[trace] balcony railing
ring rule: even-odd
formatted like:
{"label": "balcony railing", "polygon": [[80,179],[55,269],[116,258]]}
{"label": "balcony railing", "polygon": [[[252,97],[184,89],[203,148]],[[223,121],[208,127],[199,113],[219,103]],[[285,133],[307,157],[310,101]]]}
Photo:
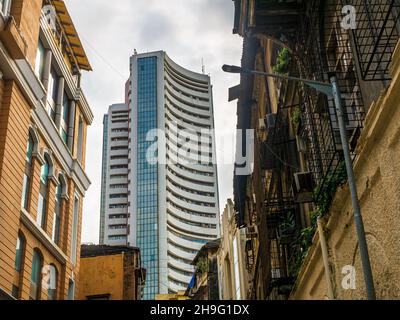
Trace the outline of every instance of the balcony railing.
{"label": "balcony railing", "polygon": [[352,30],[361,71],[364,80],[386,80],[390,79],[389,72],[389,66],[396,46],[400,36],[400,1],[396,0],[378,0],[372,1],[354,0],[349,3],[354,6],[356,14],[356,28]]}

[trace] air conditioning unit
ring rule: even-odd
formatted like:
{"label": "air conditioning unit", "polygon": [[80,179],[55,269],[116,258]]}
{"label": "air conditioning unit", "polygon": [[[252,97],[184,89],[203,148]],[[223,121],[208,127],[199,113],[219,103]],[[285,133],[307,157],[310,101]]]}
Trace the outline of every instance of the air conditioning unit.
{"label": "air conditioning unit", "polygon": [[258,233],[258,229],[256,225],[252,225],[254,226],[248,226],[246,229],[246,235],[247,239],[253,238],[257,237]]}
{"label": "air conditioning unit", "polygon": [[293,189],[295,196],[295,201],[301,203],[306,203],[313,202],[313,192],[315,184],[314,181],[313,177],[311,172],[302,172],[294,174]]}
{"label": "air conditioning unit", "polygon": [[271,114],[267,114],[265,120],[264,118],[266,129],[268,130],[272,130],[274,129],[276,125],[277,115],[276,113],[269,113]]}

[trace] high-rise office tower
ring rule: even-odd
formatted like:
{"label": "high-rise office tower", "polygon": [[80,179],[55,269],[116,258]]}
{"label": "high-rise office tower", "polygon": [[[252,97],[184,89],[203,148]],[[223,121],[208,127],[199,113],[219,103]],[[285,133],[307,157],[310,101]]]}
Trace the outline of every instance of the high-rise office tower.
{"label": "high-rise office tower", "polygon": [[104,121],[103,175],[101,226],[101,243],[113,245],[127,244],[140,247],[146,274],[145,299],[153,299],[156,293],[168,293],[186,289],[195,268],[190,264],[200,248],[206,243],[219,237],[219,214],[218,191],[213,112],[212,88],[209,76],[190,71],[176,64],[163,51],[136,55],[131,57],[131,74],[126,90],[126,101],[124,105],[112,105]]}
{"label": "high-rise office tower", "polygon": [[128,211],[128,169],[129,155],[128,151],[129,143],[129,109],[127,104],[114,104],[109,107],[108,113],[104,116],[103,123],[103,148],[102,171],[101,203],[100,244],[126,245],[127,241]]}

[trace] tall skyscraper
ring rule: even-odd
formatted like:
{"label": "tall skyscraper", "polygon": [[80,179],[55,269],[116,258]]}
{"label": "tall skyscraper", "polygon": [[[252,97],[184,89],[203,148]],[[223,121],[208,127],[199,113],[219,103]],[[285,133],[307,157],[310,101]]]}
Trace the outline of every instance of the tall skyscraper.
{"label": "tall skyscraper", "polygon": [[128,150],[129,144],[129,109],[127,104],[114,104],[109,107],[108,114],[104,115],[103,126],[103,148],[102,171],[101,204],[100,235],[100,244],[125,245],[127,242],[128,210],[128,168],[129,154]]}
{"label": "tall skyscraper", "polygon": [[[164,51],[143,54],[136,54],[131,57],[131,74],[126,91],[126,104],[111,106],[104,122],[103,174],[101,239],[103,243],[113,245],[129,244],[140,248],[146,273],[146,284],[144,294],[145,299],[153,299],[156,293],[168,293],[186,289],[194,270],[191,262],[202,245],[219,237],[219,214],[218,191],[213,112],[212,88],[209,76],[190,71],[178,65],[169,58]],[[129,110],[129,120],[127,123],[126,110]],[[123,111],[124,117],[118,113]],[[124,140],[118,140],[121,136]]]}

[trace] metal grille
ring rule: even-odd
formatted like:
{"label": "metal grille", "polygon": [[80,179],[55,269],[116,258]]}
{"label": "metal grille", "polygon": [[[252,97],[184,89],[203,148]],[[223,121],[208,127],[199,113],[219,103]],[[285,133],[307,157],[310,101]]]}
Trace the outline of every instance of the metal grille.
{"label": "metal grille", "polygon": [[[355,146],[363,125],[364,117],[364,108],[349,33],[341,27],[342,15],[342,7],[337,0],[327,0],[323,6],[320,1],[310,1],[306,9],[301,22],[297,40],[298,48],[295,53],[297,57],[302,57],[298,61],[298,68],[300,76],[304,78],[328,82],[330,73],[335,73],[337,77],[342,96],[343,103],[346,113],[346,125],[352,146]],[[339,128],[333,99],[304,86],[299,85],[303,118],[303,124],[302,137],[307,145],[307,157],[309,169],[313,174],[316,182],[321,183],[328,172],[340,162],[342,149],[340,139]]]}
{"label": "metal grille", "polygon": [[400,30],[400,0],[354,0],[349,3],[355,7],[356,28],[352,30],[361,71],[363,80],[390,80],[389,67],[394,50],[399,40]]}
{"label": "metal grille", "polygon": [[[281,103],[276,116],[275,127],[268,140],[269,148],[268,156],[275,159],[276,166],[272,172],[272,177],[269,185],[266,189],[267,193],[265,197],[263,218],[266,220],[268,239],[263,239],[267,244],[267,251],[269,255],[270,267],[270,278],[267,284],[267,297],[274,300],[287,299],[295,279],[293,274],[294,258],[299,255],[298,248],[295,244],[301,229],[298,212],[298,205],[295,203],[293,193],[291,189],[293,175],[298,169],[296,153],[293,152],[295,145],[289,138],[289,129],[288,108],[283,108]],[[283,96],[286,89],[287,82],[283,82],[280,91]]]}
{"label": "metal grille", "polygon": [[[354,53],[352,49],[350,33],[341,27],[342,15],[342,7],[339,0],[329,0],[325,1],[309,0],[305,5],[298,30],[294,55],[298,61],[291,74],[302,78],[328,82],[330,74],[334,73],[337,77],[346,114],[346,126],[354,147],[363,126],[364,116],[364,107],[359,84]],[[269,154],[277,160],[274,166],[275,172],[266,196],[265,211],[267,218],[268,242],[271,265],[271,279],[268,290],[269,299],[278,299],[287,296],[296,276],[298,259],[302,249],[297,241],[302,226],[293,194],[291,189],[293,174],[298,171],[296,157],[292,154],[288,132],[288,113],[280,107],[278,111],[274,132],[267,141]],[[321,193],[325,190],[324,185],[330,182],[325,178],[336,169],[342,158],[342,150],[336,113],[333,99],[299,83],[294,85],[298,91],[299,103],[302,112],[301,136],[307,147],[306,152],[308,171],[312,172],[316,183],[320,186]],[[280,87],[280,96],[284,98],[286,85],[285,80]],[[280,106],[285,106],[287,101],[280,101]]]}

